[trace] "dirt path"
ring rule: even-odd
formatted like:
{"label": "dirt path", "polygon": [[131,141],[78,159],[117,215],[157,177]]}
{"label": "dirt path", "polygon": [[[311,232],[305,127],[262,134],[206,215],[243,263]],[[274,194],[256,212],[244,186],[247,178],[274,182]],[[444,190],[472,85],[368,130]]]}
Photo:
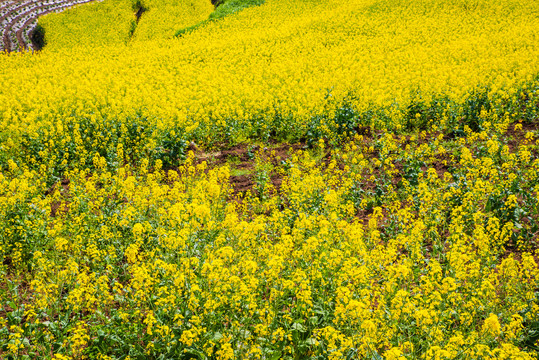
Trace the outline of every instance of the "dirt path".
{"label": "dirt path", "polygon": [[41,2],[34,1],[27,1],[18,6],[13,8],[5,14],[0,19],[0,23],[7,19],[11,14],[15,13],[20,10],[33,5],[37,5],[23,13],[18,15],[14,18],[7,24],[1,29],[2,33],[2,37],[5,51],[10,52],[12,51],[12,45],[10,33],[12,28],[15,24],[19,22],[19,19],[32,14],[37,10],[45,8],[52,6],[56,6],[65,3],[62,1],[56,3],[52,3],[43,4],[42,0]]}
{"label": "dirt path", "polygon": [[0,16],[0,24],[6,19],[13,13],[17,11],[35,3],[37,2],[33,1],[28,1],[24,2],[24,0],[16,0],[18,1],[13,1],[9,4],[11,5],[15,5],[20,3],[21,5],[18,6],[10,9],[9,8],[9,6],[4,6],[0,7],[0,14],[4,9],[8,8],[9,10],[9,11],[5,13],[6,14]]}

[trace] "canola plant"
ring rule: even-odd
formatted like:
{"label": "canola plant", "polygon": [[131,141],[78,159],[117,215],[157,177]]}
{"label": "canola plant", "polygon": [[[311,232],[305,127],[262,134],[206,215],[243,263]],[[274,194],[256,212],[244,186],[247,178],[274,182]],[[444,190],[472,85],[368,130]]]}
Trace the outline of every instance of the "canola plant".
{"label": "canola plant", "polygon": [[42,51],[0,54],[0,312],[0,357],[8,359],[421,359],[536,359],[539,354],[539,75],[539,3],[519,0],[350,0],[270,0],[217,20],[207,20],[214,7],[202,0],[130,2],[122,0],[104,0],[39,19],[49,41]]}

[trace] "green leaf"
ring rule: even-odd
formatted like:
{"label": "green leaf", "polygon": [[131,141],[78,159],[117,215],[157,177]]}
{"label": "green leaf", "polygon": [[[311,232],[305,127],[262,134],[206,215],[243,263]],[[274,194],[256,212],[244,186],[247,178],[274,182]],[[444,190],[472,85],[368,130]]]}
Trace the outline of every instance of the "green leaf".
{"label": "green leaf", "polygon": [[219,332],[215,332],[211,338],[211,340],[215,341],[217,342],[223,338],[223,335]]}

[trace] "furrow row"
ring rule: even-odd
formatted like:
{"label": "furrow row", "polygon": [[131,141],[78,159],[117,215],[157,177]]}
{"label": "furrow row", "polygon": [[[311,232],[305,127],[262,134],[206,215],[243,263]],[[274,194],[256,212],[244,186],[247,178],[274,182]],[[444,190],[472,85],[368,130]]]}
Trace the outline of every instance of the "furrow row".
{"label": "furrow row", "polygon": [[33,49],[31,38],[33,30],[37,24],[38,17],[50,13],[63,11],[73,6],[95,1],[96,0],[57,0],[35,1],[14,0],[4,2],[0,10],[0,28],[1,34],[0,51],[8,52],[29,49]]}

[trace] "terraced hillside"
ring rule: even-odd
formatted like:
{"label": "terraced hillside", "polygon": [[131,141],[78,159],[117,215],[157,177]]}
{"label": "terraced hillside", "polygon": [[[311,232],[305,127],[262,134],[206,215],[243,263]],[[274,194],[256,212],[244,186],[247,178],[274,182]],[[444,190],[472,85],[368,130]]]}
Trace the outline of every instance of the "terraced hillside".
{"label": "terraced hillside", "polygon": [[34,46],[32,40],[32,33],[36,26],[39,17],[51,13],[58,13],[77,5],[88,3],[96,0],[53,0],[37,1],[33,0],[29,1],[19,0],[4,0],[0,2],[0,26],[1,36],[0,51],[12,52],[10,51],[32,50]]}
{"label": "terraced hillside", "polygon": [[[40,52],[0,53],[0,358],[63,360],[191,359],[326,360],[441,360],[458,359],[537,360],[539,355],[539,1],[521,0],[224,0],[216,10],[207,0],[105,0],[42,16],[38,21],[48,43]],[[29,37],[7,36],[13,50]],[[31,19],[24,17],[11,29],[20,29]]]}

